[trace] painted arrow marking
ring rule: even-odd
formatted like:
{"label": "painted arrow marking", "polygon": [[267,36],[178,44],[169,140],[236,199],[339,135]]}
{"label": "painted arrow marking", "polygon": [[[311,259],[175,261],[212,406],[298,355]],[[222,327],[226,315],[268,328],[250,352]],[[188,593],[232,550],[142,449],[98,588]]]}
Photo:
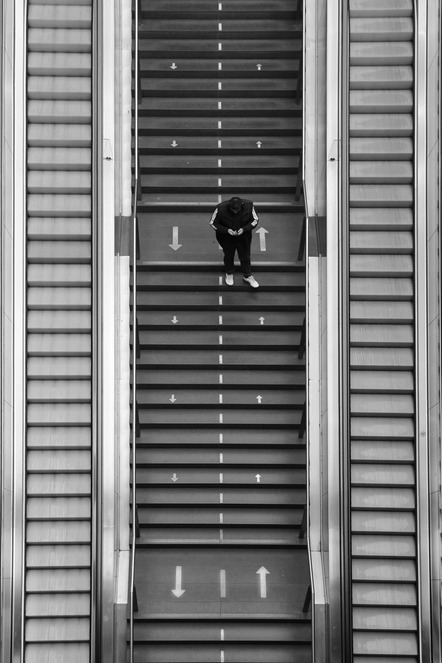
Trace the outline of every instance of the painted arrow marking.
{"label": "painted arrow marking", "polygon": [[262,67],[262,64],[258,64],[256,65],[259,71],[261,71]]}
{"label": "painted arrow marking", "polygon": [[171,248],[176,251],[177,250],[182,247],[182,246],[183,245],[178,243],[179,229],[178,227],[173,227],[173,235],[172,244],[169,244],[170,248]]}
{"label": "painted arrow marking", "polygon": [[256,143],[258,148],[261,148],[262,144],[262,143],[261,141],[257,141]]}
{"label": "painted arrow marking", "polygon": [[258,402],[258,404],[261,404],[262,402],[262,398],[264,398],[260,395],[259,394],[256,398]]}
{"label": "painted arrow marking", "polygon": [[176,399],[174,394],[172,394],[170,399],[169,399],[171,403],[175,403],[177,399]]}
{"label": "painted arrow marking", "polygon": [[175,315],[171,320],[172,323],[175,324],[178,322],[178,319]]}
{"label": "painted arrow marking", "polygon": [[174,140],[171,144],[171,146],[175,148],[176,146],[177,148],[178,144],[176,140]]}
{"label": "painted arrow marking", "polygon": [[174,61],[170,67],[170,68],[174,70],[177,69],[177,66],[175,62]]}
{"label": "painted arrow marking", "polygon": [[261,325],[264,325],[265,319],[264,317],[260,317],[259,320]]}
{"label": "painted arrow marking", "polygon": [[179,480],[179,479],[176,474],[175,472],[171,478],[172,481],[175,482]]}
{"label": "painted arrow marking", "polygon": [[261,228],[255,232],[259,234],[260,244],[260,251],[265,253],[266,249],[266,239],[265,235],[269,233],[265,228]]}
{"label": "painted arrow marking", "polygon": [[258,474],[254,476],[256,477],[258,483],[262,482],[261,481],[261,476],[262,475]]}
{"label": "painted arrow marking", "polygon": [[180,566],[176,566],[176,580],[175,589],[171,590],[174,595],[178,598],[182,596],[186,590],[182,590],[182,567]]}
{"label": "painted arrow marking", "polygon": [[260,577],[260,597],[263,598],[267,598],[267,585],[266,576],[271,573],[263,566],[256,572]]}

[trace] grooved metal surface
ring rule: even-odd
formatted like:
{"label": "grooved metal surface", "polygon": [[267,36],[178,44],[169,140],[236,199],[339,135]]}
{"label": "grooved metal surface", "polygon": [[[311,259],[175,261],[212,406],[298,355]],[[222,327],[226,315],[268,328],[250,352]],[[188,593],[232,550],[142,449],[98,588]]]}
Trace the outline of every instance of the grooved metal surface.
{"label": "grooved metal surface", "polygon": [[412,3],[407,0],[398,0],[393,3],[350,0],[349,135],[349,165],[350,319],[349,323],[350,365],[350,453],[351,466],[350,526],[353,656],[355,662],[419,661],[419,625],[417,556],[418,548],[416,500],[417,476],[415,438],[414,248],[413,208],[414,204],[413,87],[414,21]]}
{"label": "grooved metal surface", "polygon": [[91,285],[91,84],[92,0],[61,4],[32,1],[28,2],[27,119],[27,416],[26,489],[25,624],[24,663],[90,663],[91,567]]}
{"label": "grooved metal surface", "polygon": [[[138,202],[139,254],[137,277],[137,334],[131,354],[137,365],[136,425],[137,429],[136,496],[137,508],[135,654],[136,663],[208,661],[311,662],[311,616],[308,593],[310,583],[305,534],[306,480],[305,417],[305,268],[301,251],[304,208],[301,183],[301,82],[302,4],[279,0],[271,6],[258,0],[157,0],[140,4],[140,65],[139,146],[141,196]],[[209,221],[217,203],[236,194],[253,200],[261,222],[252,242],[253,271],[261,288],[252,290],[236,269],[233,288],[224,283],[222,255]]]}

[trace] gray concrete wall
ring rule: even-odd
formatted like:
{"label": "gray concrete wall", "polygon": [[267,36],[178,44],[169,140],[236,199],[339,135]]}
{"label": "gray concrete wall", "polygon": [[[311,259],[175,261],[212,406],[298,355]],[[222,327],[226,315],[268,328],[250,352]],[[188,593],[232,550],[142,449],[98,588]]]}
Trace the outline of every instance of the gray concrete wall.
{"label": "gray concrete wall", "polygon": [[316,217],[326,217],[326,41],[327,17],[325,0],[308,1],[304,3],[304,149],[303,155],[304,173],[304,192],[308,222],[306,261],[307,281],[307,311],[308,333],[307,342],[308,420],[309,528],[309,548],[312,578],[313,602],[313,645],[314,661],[326,662],[328,658],[328,554],[327,407],[327,372],[326,255],[318,243]]}
{"label": "gray concrete wall", "polygon": [[115,145],[114,181],[115,185],[115,257],[114,261],[115,277],[115,408],[117,414],[115,424],[115,525],[114,548],[114,661],[126,660],[127,638],[127,615],[129,591],[130,559],[129,531],[130,441],[130,254],[132,198],[131,174],[132,76],[132,0],[115,0],[115,101],[114,105]]}

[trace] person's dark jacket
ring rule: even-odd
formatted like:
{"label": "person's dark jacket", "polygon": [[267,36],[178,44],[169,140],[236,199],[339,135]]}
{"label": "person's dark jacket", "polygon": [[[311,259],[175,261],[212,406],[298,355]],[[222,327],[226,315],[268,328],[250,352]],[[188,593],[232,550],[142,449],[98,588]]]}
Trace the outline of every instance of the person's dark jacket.
{"label": "person's dark jacket", "polygon": [[242,209],[235,214],[229,207],[229,201],[221,202],[216,208],[211,218],[210,225],[216,230],[217,236],[228,236],[234,238],[228,234],[228,230],[238,231],[241,227],[244,230],[243,234],[250,233],[258,225],[259,219],[254,208],[253,201],[242,199]]}

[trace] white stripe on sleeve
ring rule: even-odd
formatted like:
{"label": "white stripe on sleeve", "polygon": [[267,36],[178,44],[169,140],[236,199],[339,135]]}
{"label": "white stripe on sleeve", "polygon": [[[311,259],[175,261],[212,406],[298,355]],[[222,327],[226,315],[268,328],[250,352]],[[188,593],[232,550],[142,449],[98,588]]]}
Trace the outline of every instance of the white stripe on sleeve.
{"label": "white stripe on sleeve", "polygon": [[216,231],[216,228],[214,224],[214,222],[216,218],[218,210],[218,208],[216,208],[212,216],[210,223],[210,224]]}

